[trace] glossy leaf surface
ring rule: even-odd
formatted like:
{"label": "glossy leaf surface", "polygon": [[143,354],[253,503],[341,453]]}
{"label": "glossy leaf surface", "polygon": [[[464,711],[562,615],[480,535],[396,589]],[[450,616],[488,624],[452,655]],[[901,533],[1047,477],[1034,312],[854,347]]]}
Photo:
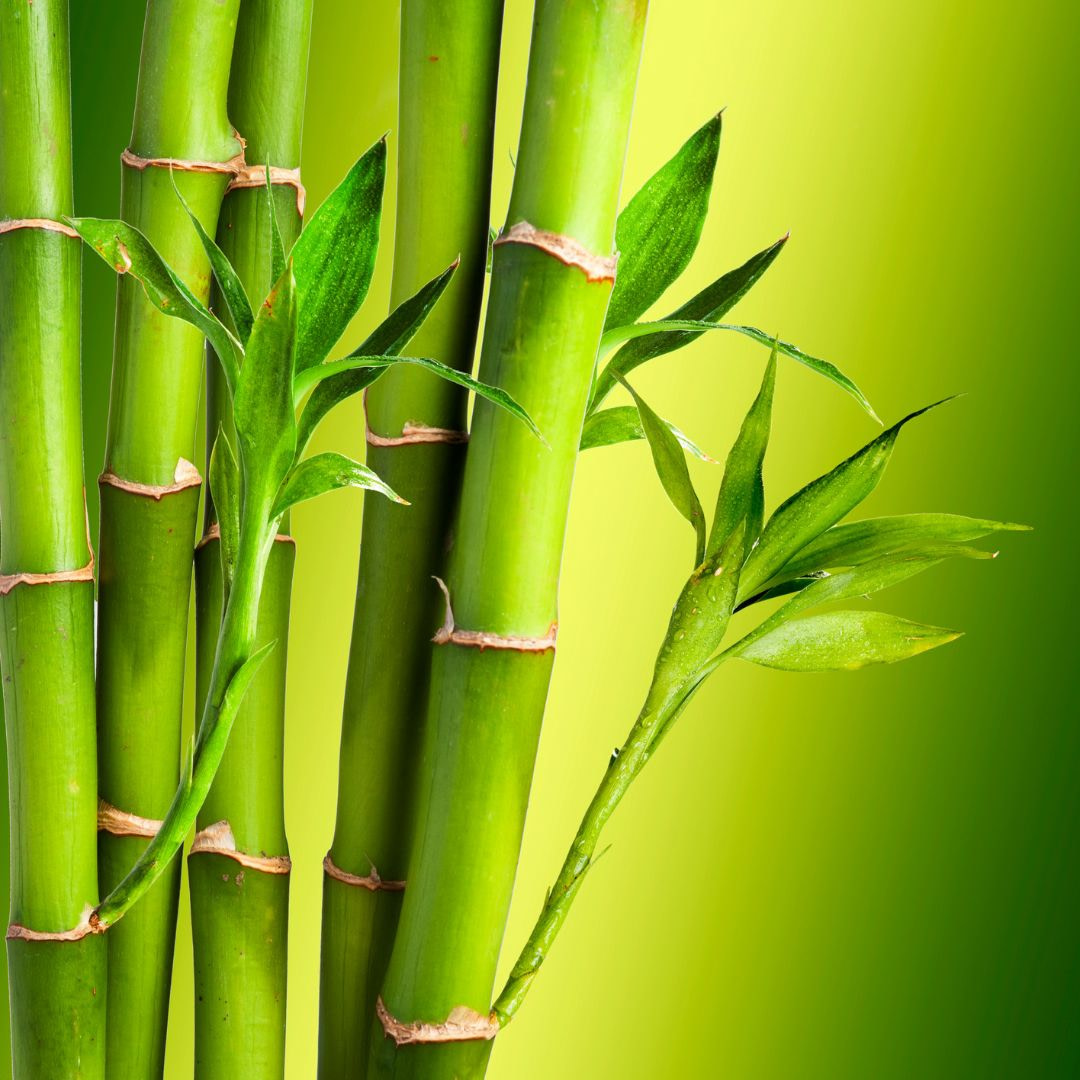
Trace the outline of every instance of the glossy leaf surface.
{"label": "glossy leaf surface", "polygon": [[369,468],[339,453],[321,453],[299,463],[287,478],[271,512],[271,517],[277,517],[296,504],[330,491],[346,487],[354,487],[378,492],[399,503],[406,501],[399,496]]}
{"label": "glossy leaf surface", "polygon": [[[625,405],[602,410],[592,414],[585,420],[579,449],[583,451],[588,449],[618,444],[622,442],[645,439],[645,434],[637,407],[633,405]],[[716,465],[717,461],[706,453],[670,421],[662,420],[683,447],[697,459]]]}

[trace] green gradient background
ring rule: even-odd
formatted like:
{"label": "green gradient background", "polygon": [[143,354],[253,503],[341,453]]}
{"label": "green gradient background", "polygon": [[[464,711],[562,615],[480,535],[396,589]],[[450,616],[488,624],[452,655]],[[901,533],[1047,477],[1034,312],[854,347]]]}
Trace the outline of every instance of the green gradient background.
{"label": "green gradient background", "polygon": [[[631,192],[718,106],[729,105],[711,217],[693,270],[673,290],[664,310],[791,228],[789,248],[737,314],[835,361],[861,384],[886,419],[957,390],[969,396],[910,428],[868,512],[946,510],[1032,522],[1035,534],[1005,537],[997,563],[949,566],[883,597],[885,609],[968,632],[959,643],[905,665],[851,675],[791,676],[733,664],[701,694],[610,828],[611,852],[593,876],[519,1020],[499,1039],[490,1075],[507,1080],[567,1077],[891,1078],[1080,1076],[1080,877],[1078,853],[1080,730],[1066,679],[1074,658],[1075,453],[1078,158],[1073,136],[1080,12],[1075,3],[920,0],[903,5],[772,2],[737,5],[700,2],[653,5],[625,185]],[[506,952],[522,942],[589,794],[636,710],[666,616],[692,556],[690,532],[666,503],[641,445],[587,454],[579,467],[565,561],[560,647]],[[359,537],[360,498],[342,493],[300,509],[293,520],[299,546],[290,657],[287,812],[294,867],[289,1079],[314,1076],[321,859],[331,839],[340,709]],[[303,170],[314,207],[367,144],[395,125],[396,4],[317,0]],[[141,21],[137,3],[73,2],[77,210],[107,216],[118,209],[119,155],[129,132]],[[726,452],[765,356],[749,342],[718,337],[656,363],[637,380],[652,402],[716,454]],[[782,366],[767,486],[774,502],[872,437],[875,429],[851,401],[790,362]],[[114,284],[106,268],[87,259],[85,368],[89,477],[102,461]],[[522,96],[530,4],[512,0],[508,9],[493,222],[505,211]],[[180,932],[168,1076],[191,1075],[190,937]],[[355,405],[324,426],[321,445],[361,452],[362,420]],[[388,233],[363,325],[386,309],[391,249]],[[719,476],[704,465],[694,473],[710,496]]]}

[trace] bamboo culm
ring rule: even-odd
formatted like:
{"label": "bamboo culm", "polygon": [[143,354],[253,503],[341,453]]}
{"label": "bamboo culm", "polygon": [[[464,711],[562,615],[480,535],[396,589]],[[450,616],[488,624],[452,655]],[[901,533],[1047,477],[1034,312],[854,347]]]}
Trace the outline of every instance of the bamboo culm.
{"label": "bamboo culm", "polygon": [[491,294],[481,357],[481,378],[507,390],[537,421],[547,445],[478,402],[474,418],[448,573],[446,623],[436,636],[415,835],[399,931],[378,1009],[372,1076],[472,1078],[483,1076],[497,1023],[490,1014],[490,997],[516,866],[554,649],[558,577],[572,477],[582,422],[614,274],[614,225],[647,5],[643,0],[631,3],[538,0],[520,145],[507,225],[494,248]]}
{"label": "bamboo culm", "polygon": [[[360,566],[344,707],[336,826],[324,881],[318,1074],[326,1080],[366,1076],[370,1021],[389,957],[401,907],[417,756],[425,713],[431,632],[440,620],[440,597],[430,578],[441,573],[464,466],[467,398],[464,390],[405,364],[390,371],[367,392],[368,464],[413,504],[403,508],[370,491],[365,496]],[[467,372],[472,367],[485,274],[497,75],[503,0],[474,0],[450,6],[430,0],[403,0],[401,18],[397,217],[391,307],[407,299],[460,255],[460,265],[441,299],[409,348]]]}
{"label": "bamboo culm", "polygon": [[80,378],[80,244],[60,218],[73,212],[68,11],[65,3],[29,5],[6,0],[0,7],[0,362],[0,653],[8,759],[11,842],[9,926],[7,940],[13,1075],[19,1080],[103,1079],[105,1072],[106,955],[102,938],[85,934],[88,907],[97,902],[97,768],[95,747],[93,569],[84,504]]}
{"label": "bamboo culm", "polygon": [[[253,1080],[280,1078],[284,1072],[288,910],[291,866],[285,834],[282,779],[288,626],[295,546],[288,534],[288,516],[269,554],[255,638],[255,648],[277,642],[250,687],[238,714],[218,773],[197,820],[197,838],[188,861],[191,897],[195,980],[195,1075],[205,1079],[240,1074]],[[298,174],[312,7],[311,0],[248,0],[241,6],[229,86],[229,116],[245,136],[248,169],[225,196],[218,227],[217,243],[236,270],[249,298],[261,299],[272,287],[268,192],[264,185],[266,164],[271,168],[276,216],[286,251],[300,234],[304,193]],[[208,498],[204,537],[196,550],[196,701],[205,700],[211,679],[223,603],[220,544],[213,501]],[[221,369],[211,353],[207,366],[207,457],[220,428],[236,444],[229,395]],[[213,307],[225,318],[228,311],[217,288]],[[230,843],[235,852],[220,853]]]}

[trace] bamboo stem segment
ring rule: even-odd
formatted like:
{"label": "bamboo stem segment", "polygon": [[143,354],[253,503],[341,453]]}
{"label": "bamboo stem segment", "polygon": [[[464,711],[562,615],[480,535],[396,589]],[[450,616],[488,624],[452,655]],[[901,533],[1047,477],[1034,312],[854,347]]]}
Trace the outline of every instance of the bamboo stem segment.
{"label": "bamboo stem segment", "polygon": [[105,1074],[105,941],[90,926],[89,911],[98,897],[94,675],[93,558],[87,538],[83,484],[80,384],[80,247],[60,218],[73,212],[68,5],[0,3],[0,342],[0,662],[8,758],[11,858],[7,942],[13,1075],[23,1080],[68,1077],[101,1080]]}

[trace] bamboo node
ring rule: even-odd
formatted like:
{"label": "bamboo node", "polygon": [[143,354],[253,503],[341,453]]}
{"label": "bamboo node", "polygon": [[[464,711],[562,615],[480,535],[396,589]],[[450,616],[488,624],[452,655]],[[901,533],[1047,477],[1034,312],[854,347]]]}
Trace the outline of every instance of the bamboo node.
{"label": "bamboo node", "polygon": [[438,1023],[418,1021],[407,1023],[400,1021],[390,1013],[380,995],[377,1000],[376,1011],[386,1036],[392,1038],[397,1046],[413,1044],[491,1040],[499,1033],[500,1027],[494,1013],[483,1015],[466,1006],[455,1006],[445,1021]]}
{"label": "bamboo node", "polygon": [[110,486],[129,493],[153,498],[158,501],[165,496],[181,492],[189,488],[201,485],[202,478],[195,465],[183,458],[179,458],[174,471],[174,479],[171,484],[161,485],[144,484],[122,478],[110,470],[99,475],[99,485]]}
{"label": "bamboo node", "polygon": [[77,239],[79,238],[78,232],[71,226],[61,222],[42,218],[26,218],[24,219],[11,219],[0,221],[0,234],[25,229],[41,230],[54,232]]}
{"label": "bamboo node", "polygon": [[[270,181],[272,185],[290,186],[295,189],[298,216],[303,216],[306,204],[306,190],[301,181],[300,167],[288,168],[269,165]],[[249,189],[263,187],[266,182],[266,166],[243,163],[233,176],[226,189],[226,194],[230,191],[240,189]]]}
{"label": "bamboo node", "polygon": [[363,395],[367,444],[377,447],[391,447],[421,444],[463,444],[469,441],[469,432],[427,425],[423,422],[410,420],[404,423],[401,436],[385,436],[372,431],[368,417],[366,390]]}
{"label": "bamboo node", "polygon": [[97,820],[98,831],[108,832],[112,835],[151,838],[156,836],[162,825],[162,821],[143,817],[119,809],[99,797]]}
{"label": "bamboo node", "polygon": [[151,167],[156,168],[164,168],[182,172],[213,173],[235,176],[244,168],[245,162],[243,149],[233,157],[224,162],[214,161],[182,159],[169,157],[143,157],[135,153],[128,147],[121,155],[121,164],[141,172]]}
{"label": "bamboo node", "polygon": [[33,942],[76,942],[90,935],[104,933],[107,928],[100,923],[93,908],[87,905],[78,924],[70,930],[51,932],[33,930],[21,924],[13,923],[9,925],[5,936],[7,941],[18,940]]}
{"label": "bamboo node", "polygon": [[363,888],[373,892],[382,891],[403,891],[406,886],[406,881],[388,880],[381,878],[373,863],[369,874],[365,876],[352,874],[335,865],[329,852],[323,860],[323,868],[326,875],[335,880],[351,886]]}
{"label": "bamboo node", "polygon": [[276,856],[254,855],[239,851],[229,823],[223,819],[196,833],[188,857],[201,853],[216,854],[231,858],[243,866],[263,873],[280,875],[289,874],[291,870],[291,859],[287,856]]}
{"label": "bamboo node", "polygon": [[[195,550],[199,550],[206,546],[213,541],[220,539],[220,527],[219,523],[215,522],[209,526],[204,534],[196,544]],[[295,538],[288,534],[282,533],[277,533],[274,538],[275,542],[295,545]]]}
{"label": "bamboo node", "polygon": [[603,256],[593,253],[573,237],[539,229],[524,220],[513,225],[495,240],[493,246],[516,243],[535,247],[552,256],[565,265],[583,270],[588,282],[614,282],[618,255]]}
{"label": "bamboo node", "polygon": [[87,565],[75,569],[50,572],[22,572],[0,575],[0,596],[6,595],[19,585],[47,585],[80,582],[94,582],[94,557],[92,551]]}
{"label": "bamboo node", "polygon": [[445,598],[446,612],[444,623],[436,632],[432,639],[436,645],[451,644],[482,649],[488,648],[524,652],[544,652],[555,649],[558,625],[555,620],[550,624],[547,634],[542,637],[536,637],[498,634],[493,632],[461,629],[455,625],[449,590],[441,578],[433,576]]}

